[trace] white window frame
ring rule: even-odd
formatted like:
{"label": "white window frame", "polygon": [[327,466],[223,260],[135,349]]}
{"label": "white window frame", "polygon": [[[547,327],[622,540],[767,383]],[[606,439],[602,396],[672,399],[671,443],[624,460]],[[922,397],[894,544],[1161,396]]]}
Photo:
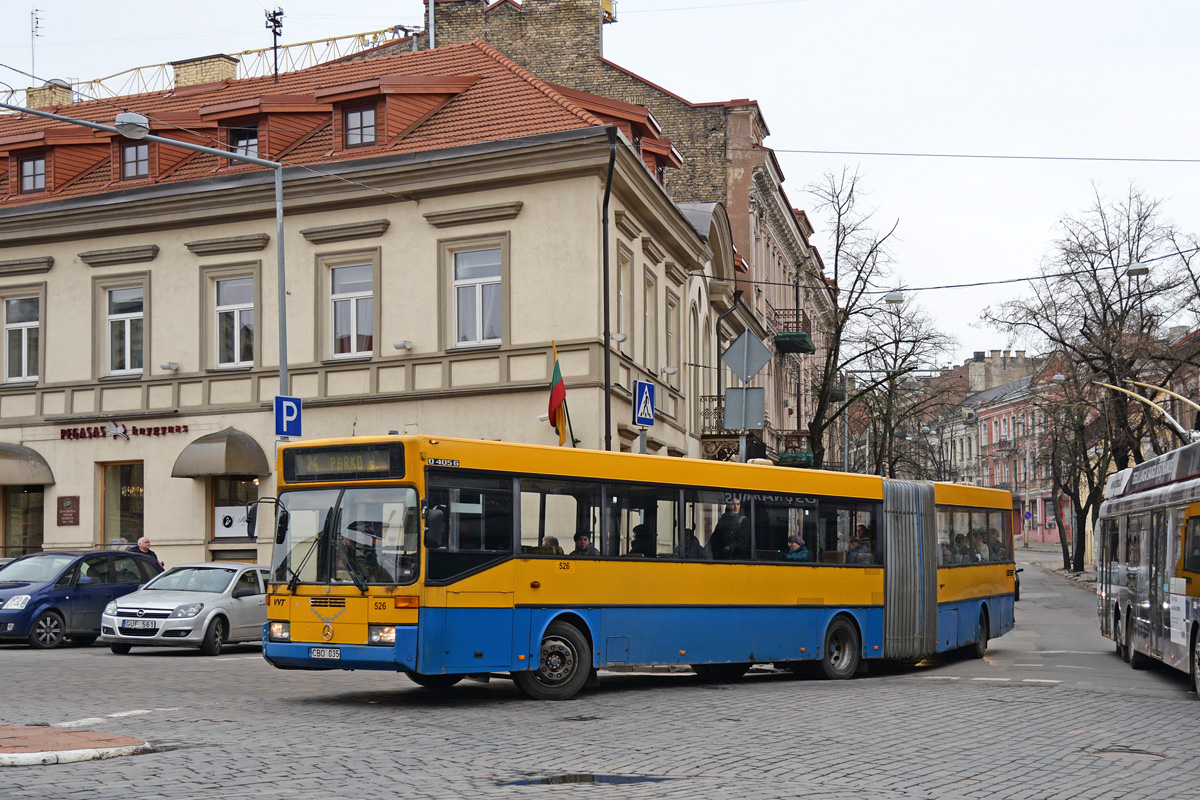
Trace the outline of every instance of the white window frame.
{"label": "white window frame", "polygon": [[[459,347],[483,346],[500,344],[503,340],[504,316],[503,278],[504,272],[504,250],[500,244],[490,246],[458,249],[452,253],[450,266],[451,276],[452,329],[454,346]],[[494,251],[498,254],[498,275],[476,278],[459,279],[455,277],[458,256],[469,253]],[[473,287],[475,297],[475,329],[477,336],[475,340],[462,341],[458,340],[459,316],[458,298],[460,289]],[[501,293],[499,319],[494,322],[501,332],[500,337],[482,339],[484,328],[484,286],[495,285]]]}
{"label": "white window frame", "polygon": [[675,369],[676,373],[665,376],[666,383],[673,388],[678,388],[680,371],[680,327],[681,321],[680,300],[672,292],[668,291],[666,304],[667,308],[666,315],[666,367]]}
{"label": "white window frame", "polygon": [[621,246],[618,252],[618,266],[616,324],[616,331],[625,334],[625,340],[617,343],[617,349],[619,353],[625,354],[632,351],[633,323],[633,256]]}
{"label": "white window frame", "polygon": [[[39,294],[23,294],[3,298],[4,328],[4,381],[10,383],[21,383],[39,380],[40,362],[41,352],[44,347],[44,338],[41,334],[41,324],[44,302]],[[37,319],[33,322],[10,323],[8,319],[8,304],[11,302],[30,299],[38,301]],[[22,362],[19,375],[10,375],[9,353],[8,342],[10,333],[19,330],[21,338],[21,358]],[[29,351],[29,333],[30,329],[38,329],[38,354],[31,360]]]}
{"label": "white window frame", "polygon": [[[35,156],[30,158],[20,159],[18,163],[20,187],[21,194],[42,192],[46,190],[46,179],[47,165],[45,156]],[[29,165],[28,174],[26,169]]]}
{"label": "white window frame", "polygon": [[[375,267],[370,260],[359,263],[348,263],[331,266],[328,271],[330,305],[329,306],[329,351],[333,359],[350,358],[357,358],[374,355],[377,306],[374,298],[377,279]],[[370,289],[364,291],[335,293],[333,289],[333,277],[336,270],[363,267],[370,269],[372,277]],[[339,302],[347,303],[350,310],[350,350],[342,353],[336,352],[337,324],[337,307]],[[357,349],[357,336],[359,317],[359,302],[362,298],[371,300],[371,347],[361,350]]]}
{"label": "white window frame", "polygon": [[651,272],[647,271],[644,276],[642,349],[643,365],[652,372],[657,372],[657,331],[658,323],[657,280],[655,275]]}
{"label": "white window frame", "polygon": [[[141,375],[144,371],[147,349],[147,334],[146,315],[147,295],[146,284],[140,283],[105,287],[103,295],[105,304],[105,357],[108,375]],[[142,365],[138,367],[127,366],[117,370],[112,363],[113,323],[122,323],[125,331],[125,347],[124,358],[126,365],[130,364],[133,352],[131,330],[133,320],[141,320],[141,341]],[[109,309],[113,292],[134,288],[141,289],[141,311],[122,314],[112,314]]]}
{"label": "white window frame", "polygon": [[[255,355],[255,333],[258,323],[254,300],[256,296],[257,286],[253,275],[226,275],[212,279],[214,311],[214,358],[217,368],[253,367]],[[249,302],[241,303],[220,304],[220,283],[236,280],[249,280],[251,284],[251,298]],[[222,331],[220,322],[222,313],[231,313],[234,319],[233,332],[233,346],[234,360],[227,362],[221,362],[221,341]],[[251,360],[241,360],[242,343],[242,317],[247,310],[253,315],[253,325],[250,336]]]}
{"label": "white window frame", "polygon": [[[376,105],[351,107],[343,111],[343,147],[346,149],[372,146],[376,144],[378,137],[378,131],[377,127],[378,117]],[[370,123],[366,124],[363,119],[366,113],[370,113]],[[357,115],[357,125],[351,126],[351,118]],[[351,142],[352,130],[358,141]],[[364,132],[369,130],[369,134]]]}
{"label": "white window frame", "polygon": [[[149,143],[126,143],[121,146],[121,158],[122,180],[136,180],[149,177]],[[133,167],[133,173],[130,172],[130,167]]]}

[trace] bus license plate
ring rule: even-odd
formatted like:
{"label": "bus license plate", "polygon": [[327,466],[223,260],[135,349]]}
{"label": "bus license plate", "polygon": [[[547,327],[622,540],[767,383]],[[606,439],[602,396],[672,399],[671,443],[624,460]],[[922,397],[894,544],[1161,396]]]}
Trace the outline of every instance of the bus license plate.
{"label": "bus license plate", "polygon": [[122,622],[122,627],[126,629],[156,629],[156,624],[154,620],[146,619],[127,619]]}
{"label": "bus license plate", "polygon": [[310,657],[316,659],[340,660],[340,648],[310,648]]}

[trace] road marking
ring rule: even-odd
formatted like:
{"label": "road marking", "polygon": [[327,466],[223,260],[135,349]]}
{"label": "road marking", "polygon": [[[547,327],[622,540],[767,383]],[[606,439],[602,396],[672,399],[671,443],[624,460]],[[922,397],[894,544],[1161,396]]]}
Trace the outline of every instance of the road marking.
{"label": "road marking", "polygon": [[95,725],[103,722],[104,718],[87,718],[83,719],[56,723],[52,727],[72,728],[77,727],[82,727],[86,725]]}
{"label": "road marking", "polygon": [[970,679],[973,681],[988,682],[1008,682],[1013,679],[1005,677],[1004,678],[994,677],[975,677]]}
{"label": "road marking", "polygon": [[1069,654],[1092,655],[1103,653],[1108,654],[1108,650],[1101,651],[1097,650],[1086,651],[1066,650],[1047,650],[1045,651],[1038,651],[1038,655],[1061,654]]}
{"label": "road marking", "polygon": [[1055,664],[1053,668],[1060,669],[1071,669],[1088,670],[1092,670],[1095,668],[1084,666],[1062,665]]}
{"label": "road marking", "polygon": [[155,713],[151,710],[138,709],[129,711],[113,713],[114,714],[107,715],[112,718],[117,718],[150,714]]}
{"label": "road marking", "polygon": [[933,680],[957,680],[961,679],[957,676],[950,676],[933,675],[929,676],[917,676],[922,679]]}
{"label": "road marking", "polygon": [[1044,666],[1044,663],[1014,663],[1010,666],[1017,667],[1040,667]]}
{"label": "road marking", "polygon": [[167,712],[179,710],[179,706],[169,708],[159,708],[150,710],[140,709],[112,713],[101,717],[85,718],[77,720],[53,723],[53,727],[72,728],[81,727],[103,723],[107,719],[114,719],[133,716],[152,714],[162,712]]}
{"label": "road marking", "polygon": [[1022,679],[1022,682],[1032,683],[1051,684],[1058,684],[1062,682],[1058,680],[1044,679]]}

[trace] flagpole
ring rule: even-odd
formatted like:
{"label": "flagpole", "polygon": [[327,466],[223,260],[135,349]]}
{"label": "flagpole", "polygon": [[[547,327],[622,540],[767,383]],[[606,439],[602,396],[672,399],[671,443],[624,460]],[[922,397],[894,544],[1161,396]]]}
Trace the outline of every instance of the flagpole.
{"label": "flagpole", "polygon": [[568,434],[571,440],[572,447],[577,447],[578,440],[574,436],[569,410],[569,407],[564,398],[563,406],[566,418],[568,430]]}

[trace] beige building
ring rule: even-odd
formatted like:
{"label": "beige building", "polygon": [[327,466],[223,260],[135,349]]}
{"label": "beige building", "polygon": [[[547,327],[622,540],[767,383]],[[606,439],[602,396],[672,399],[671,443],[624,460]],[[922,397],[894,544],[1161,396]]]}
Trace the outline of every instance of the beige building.
{"label": "beige building", "polygon": [[[554,444],[558,437],[545,420],[555,341],[579,447],[636,449],[631,400],[634,380],[656,382],[659,417],[648,435],[650,453],[700,457],[700,396],[714,392],[716,316],[731,306],[735,275],[730,223],[721,203],[684,214],[663,189],[662,176],[678,159],[646,110],[577,92],[567,97],[483,43],[474,42],[430,51],[331,64],[270,78],[235,80],[224,57],[185,62],[199,84],[189,84],[182,65],[172,90],[112,101],[148,116],[154,134],[284,161],[285,238],[276,238],[272,171],[26,115],[0,115],[0,304],[5,332],[4,382],[0,389],[0,481],[3,485],[3,556],[38,549],[118,545],[144,534],[168,564],[194,560],[269,558],[269,546],[245,530],[243,503],[275,494],[273,401],[280,388],[276,248],[285,247],[288,392],[303,399],[303,439],[396,431]],[[30,103],[75,118],[111,123],[112,104],[68,102],[51,88],[30,91]],[[611,330],[625,336],[604,346],[604,230],[609,236]],[[613,125],[618,129],[608,225],[602,219]],[[612,428],[605,430],[605,357],[611,358]]]}

